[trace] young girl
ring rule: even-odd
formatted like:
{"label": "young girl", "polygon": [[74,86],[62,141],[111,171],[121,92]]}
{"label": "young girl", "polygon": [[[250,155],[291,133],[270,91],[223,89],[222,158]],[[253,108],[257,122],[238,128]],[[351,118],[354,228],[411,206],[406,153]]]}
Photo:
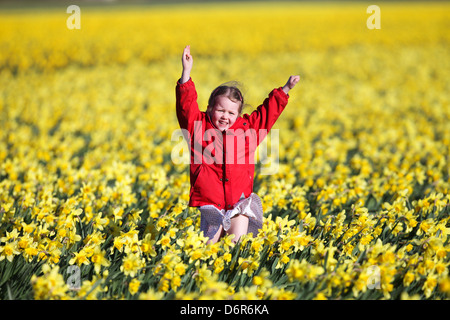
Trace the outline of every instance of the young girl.
{"label": "young girl", "polygon": [[185,46],[182,58],[182,75],[176,85],[176,110],[178,121],[190,148],[191,157],[190,166],[190,181],[191,185],[189,206],[198,207],[201,213],[201,229],[208,238],[210,243],[216,243],[225,232],[236,235],[232,241],[237,242],[242,235],[252,233],[255,237],[262,225],[262,207],[260,198],[253,191],[254,161],[254,153],[257,146],[267,134],[287,104],[289,98],[288,93],[300,80],[300,76],[291,76],[284,86],[273,90],[263,104],[250,114],[242,114],[244,99],[241,92],[236,86],[222,85],[215,89],[210,96],[206,112],[201,112],[198,107],[196,90],[190,75],[194,63],[189,46]]}

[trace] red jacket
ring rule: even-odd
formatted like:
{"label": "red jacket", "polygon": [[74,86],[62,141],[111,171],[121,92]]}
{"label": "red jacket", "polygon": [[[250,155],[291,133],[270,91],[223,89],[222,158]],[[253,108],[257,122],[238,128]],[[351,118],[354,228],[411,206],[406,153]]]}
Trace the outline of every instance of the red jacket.
{"label": "red jacket", "polygon": [[190,148],[190,181],[191,185],[189,206],[196,207],[211,204],[216,206],[219,210],[224,209],[228,210],[243,197],[249,197],[253,190],[254,167],[254,153],[257,146],[264,138],[272,127],[287,104],[289,96],[280,88],[274,89],[260,106],[249,115],[245,114],[237,118],[236,122],[227,130],[222,132],[213,125],[208,114],[200,111],[197,102],[197,94],[194,83],[191,79],[183,84],[177,83],[176,90],[176,110],[178,121]]}

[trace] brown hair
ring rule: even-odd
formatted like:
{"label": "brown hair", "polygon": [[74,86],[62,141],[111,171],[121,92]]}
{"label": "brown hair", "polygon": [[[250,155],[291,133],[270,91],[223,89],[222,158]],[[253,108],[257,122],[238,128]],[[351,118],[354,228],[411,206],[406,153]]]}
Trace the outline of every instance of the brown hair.
{"label": "brown hair", "polygon": [[231,101],[236,102],[241,102],[238,111],[240,116],[242,112],[244,105],[244,99],[240,89],[238,87],[239,84],[236,82],[229,82],[224,84],[223,84],[213,90],[208,101],[207,112],[211,111],[215,104],[215,101],[218,96],[224,96],[228,97]]}

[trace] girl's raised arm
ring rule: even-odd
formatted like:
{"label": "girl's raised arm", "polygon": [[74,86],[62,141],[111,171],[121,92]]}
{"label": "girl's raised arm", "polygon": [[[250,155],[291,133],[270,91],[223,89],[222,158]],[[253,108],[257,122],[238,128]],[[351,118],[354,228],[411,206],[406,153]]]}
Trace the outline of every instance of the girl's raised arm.
{"label": "girl's raised arm", "polygon": [[190,52],[190,45],[188,45],[184,48],[182,58],[182,65],[183,69],[181,78],[180,79],[180,83],[182,84],[188,81],[189,81],[192,68],[193,64],[193,60],[192,56]]}
{"label": "girl's raised arm", "polygon": [[177,117],[181,128],[186,129],[192,134],[195,121],[200,120],[202,116],[197,104],[197,94],[194,83],[190,78],[190,74],[192,69],[193,61],[190,51],[190,46],[188,45],[183,49],[182,64],[183,70],[182,75],[176,86],[176,107]]}
{"label": "girl's raised arm", "polygon": [[300,79],[300,76],[296,75],[297,76],[290,76],[286,84],[282,87],[273,90],[260,106],[249,115],[244,115],[244,117],[248,119],[250,123],[250,127],[258,131],[262,129],[265,130],[270,130],[284,109],[288,102],[288,92],[296,86]]}

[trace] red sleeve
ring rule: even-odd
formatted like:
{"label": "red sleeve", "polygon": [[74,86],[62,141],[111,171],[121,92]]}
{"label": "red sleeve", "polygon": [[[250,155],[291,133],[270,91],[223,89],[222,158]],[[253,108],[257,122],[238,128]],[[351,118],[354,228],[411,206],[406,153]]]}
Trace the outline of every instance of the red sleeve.
{"label": "red sleeve", "polygon": [[248,119],[251,128],[255,129],[257,131],[260,129],[266,129],[268,133],[286,106],[288,102],[289,97],[281,88],[274,89],[260,106],[249,115],[245,115]]}
{"label": "red sleeve", "polygon": [[194,121],[201,120],[201,113],[198,106],[197,99],[197,94],[194,83],[191,78],[188,81],[182,84],[178,80],[176,87],[176,110],[177,118],[181,129],[187,129],[191,134],[193,129]]}

